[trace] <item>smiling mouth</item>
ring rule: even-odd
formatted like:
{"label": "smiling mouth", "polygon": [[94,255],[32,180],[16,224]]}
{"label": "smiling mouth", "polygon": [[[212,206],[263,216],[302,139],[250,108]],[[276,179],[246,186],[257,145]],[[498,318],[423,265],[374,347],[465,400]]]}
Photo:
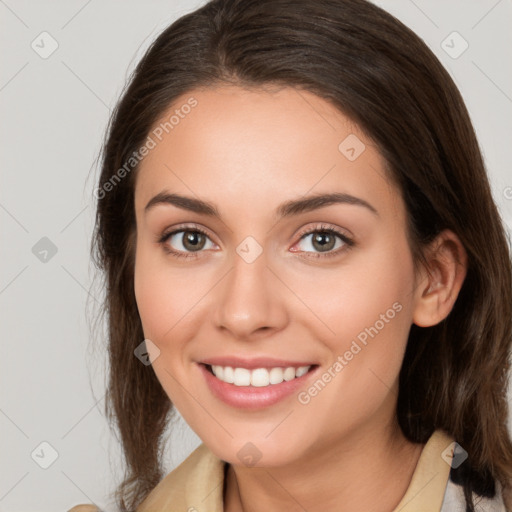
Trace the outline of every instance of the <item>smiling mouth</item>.
{"label": "smiling mouth", "polygon": [[226,383],[241,387],[266,387],[281,384],[282,382],[294,380],[304,376],[311,371],[315,369],[318,365],[313,365],[297,367],[284,367],[262,368],[249,369],[245,368],[204,364],[207,370],[219,380]]}

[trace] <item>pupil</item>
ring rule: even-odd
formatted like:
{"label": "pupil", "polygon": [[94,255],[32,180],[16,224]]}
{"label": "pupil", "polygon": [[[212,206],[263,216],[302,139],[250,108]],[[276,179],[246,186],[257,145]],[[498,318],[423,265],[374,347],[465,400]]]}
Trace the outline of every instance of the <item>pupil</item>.
{"label": "pupil", "polygon": [[196,251],[201,249],[204,245],[204,238],[203,240],[203,244],[198,243],[198,238],[200,238],[204,235],[198,232],[187,232],[184,236],[184,240],[183,244],[187,249],[188,250]]}
{"label": "pupil", "polygon": [[[313,244],[317,249],[328,250],[333,248],[334,237],[330,233],[322,232],[318,232],[313,239]],[[317,246],[318,243],[318,248]]]}

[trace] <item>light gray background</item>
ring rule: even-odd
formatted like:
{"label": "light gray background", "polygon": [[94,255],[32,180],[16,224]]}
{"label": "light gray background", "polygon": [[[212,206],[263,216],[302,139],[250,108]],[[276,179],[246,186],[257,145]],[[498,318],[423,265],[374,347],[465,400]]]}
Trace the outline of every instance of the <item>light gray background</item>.
{"label": "light gray background", "polygon": [[[0,73],[2,180],[0,191],[1,260],[0,295],[2,350],[0,417],[1,434],[0,511],[21,512],[66,510],[77,503],[93,503],[112,511],[108,496],[120,474],[119,450],[102,414],[104,403],[104,351],[100,348],[92,351],[86,316],[86,301],[101,301],[100,291],[91,289],[93,271],[89,258],[89,243],[92,232],[94,207],[91,194],[97,176],[95,162],[106,123],[127,76],[151,41],[173,20],[203,4],[197,1],[150,1],[80,0],[56,1],[0,0],[2,63]],[[492,182],[493,192],[508,227],[512,228],[512,174],[509,161],[512,138],[512,67],[510,63],[512,0],[414,0],[381,0],[376,2],[401,20],[422,37],[451,72],[465,99],[478,135]],[[201,440],[180,420],[167,459],[168,471],[178,464]],[[43,263],[31,250],[45,236],[55,245],[58,252]],[[461,39],[447,38],[455,30],[469,43],[469,48],[456,59],[446,53],[441,44],[452,46],[451,53],[461,49]],[[34,40],[40,52],[50,49],[51,39],[39,35],[45,30],[58,42],[58,49],[45,60],[30,46]],[[37,465],[51,462],[52,450],[41,442],[48,442],[59,455],[47,470]]]}

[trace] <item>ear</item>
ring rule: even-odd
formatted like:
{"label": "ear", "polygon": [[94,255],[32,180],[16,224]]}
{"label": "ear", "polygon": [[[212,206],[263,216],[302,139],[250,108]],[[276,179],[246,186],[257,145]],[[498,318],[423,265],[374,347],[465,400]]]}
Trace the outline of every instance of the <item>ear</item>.
{"label": "ear", "polygon": [[425,251],[425,256],[427,263],[427,269],[422,265],[417,277],[414,300],[413,323],[421,327],[429,327],[437,324],[446,318],[452,309],[467,273],[467,252],[455,233],[449,230],[444,230],[429,245]]}

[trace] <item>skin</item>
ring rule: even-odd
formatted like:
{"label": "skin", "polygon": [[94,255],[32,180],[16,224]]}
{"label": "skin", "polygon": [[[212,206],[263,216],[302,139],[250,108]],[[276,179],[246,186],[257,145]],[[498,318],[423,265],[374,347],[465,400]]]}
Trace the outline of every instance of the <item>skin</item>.
{"label": "skin", "polygon": [[[458,238],[447,230],[427,250],[430,274],[422,267],[415,269],[406,231],[406,210],[399,190],[384,172],[384,161],[370,139],[334,106],[314,94],[289,88],[248,90],[233,85],[193,91],[176,100],[163,120],[192,95],[199,103],[144,159],[138,171],[135,193],[137,233],[135,276],[135,293],[145,337],[155,342],[161,353],[152,366],[166,393],[193,430],[216,455],[229,463],[224,490],[225,511],[304,511],[348,510],[393,510],[406,491],[423,446],[406,441],[396,421],[395,412],[399,373],[411,324],[435,325],[449,314],[465,276],[465,254]],[[252,357],[263,356],[318,362],[321,374],[349,349],[353,340],[397,302],[403,307],[323,389],[305,405],[298,402],[296,394],[262,410],[239,410],[213,397],[196,363],[207,357],[233,355]],[[370,203],[378,213],[359,205],[337,204],[277,220],[273,213],[280,203],[307,195],[334,192],[348,193]],[[166,252],[164,246],[186,252],[181,233],[162,245],[156,241],[163,232],[185,223],[190,231],[196,224],[208,232],[204,248],[189,258],[177,258]],[[162,203],[145,212],[148,200],[163,190],[215,203],[222,220]],[[313,244],[313,235],[299,236],[304,228],[315,230],[320,222],[338,229],[356,243],[349,248],[338,238],[330,258]],[[248,264],[235,250],[248,235],[255,239],[263,251],[253,263]],[[365,143],[365,150],[352,162],[337,147],[351,133]],[[236,454],[249,441],[263,454],[255,466],[245,466]]]}

